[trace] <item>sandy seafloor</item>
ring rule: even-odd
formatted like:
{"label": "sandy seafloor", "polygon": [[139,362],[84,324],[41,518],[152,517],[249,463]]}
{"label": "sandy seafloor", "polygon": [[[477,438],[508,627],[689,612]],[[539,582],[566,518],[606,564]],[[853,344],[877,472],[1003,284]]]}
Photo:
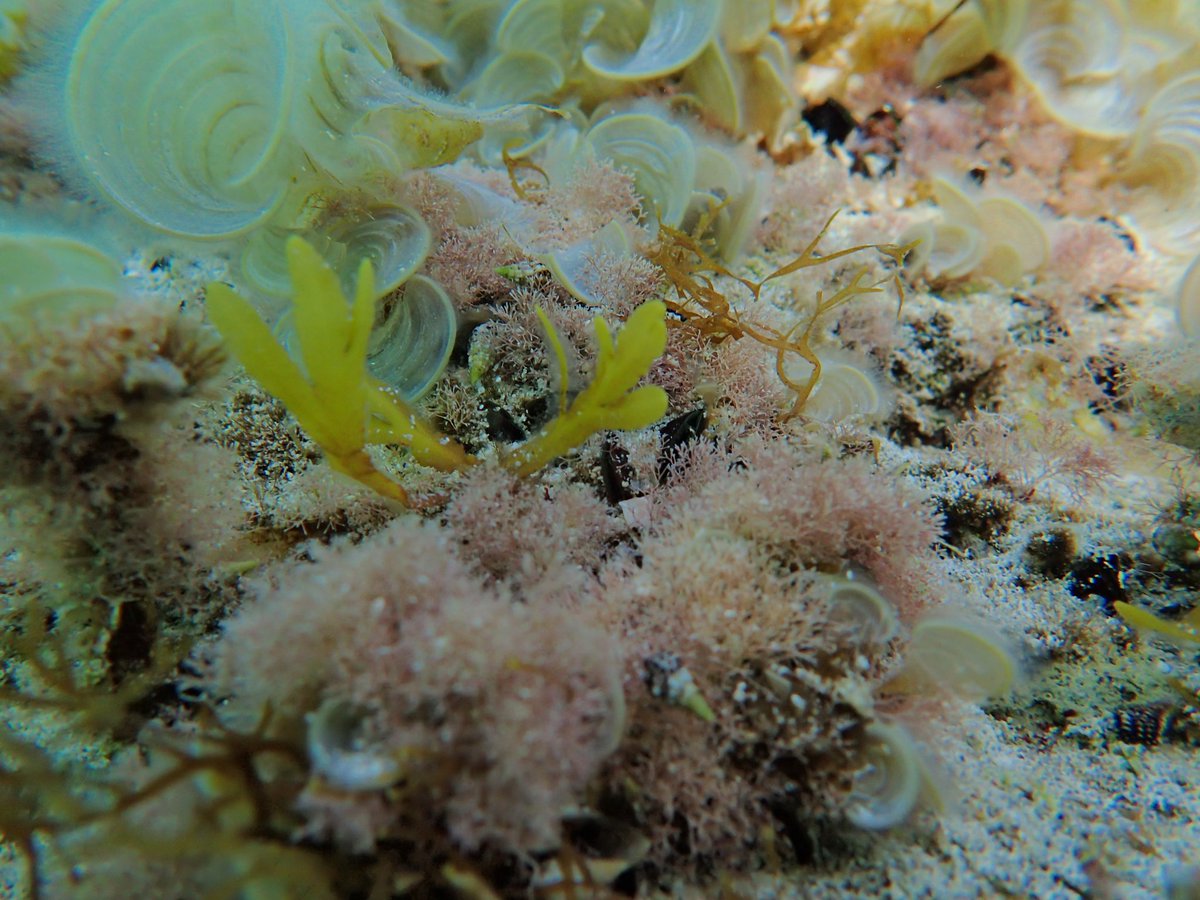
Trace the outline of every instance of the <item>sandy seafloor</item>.
{"label": "sandy seafloor", "polygon": [[[1152,187],[1122,180],[1122,142],[1096,145],[1056,118],[1002,57],[929,89],[911,83],[912,51],[901,46],[881,53],[877,70],[846,77],[834,55],[819,71],[801,66],[795,78],[798,110],[833,97],[859,127],[836,141],[801,121],[769,153],[747,142],[768,180],[760,225],[732,270],[760,276],[786,261],[839,209],[822,247],[892,241],[939,216],[932,180],[943,177],[971,197],[1004,197],[1025,204],[1045,232],[1046,257],[1007,285],[979,272],[950,276],[911,266],[900,271],[906,298],[899,309],[893,281],[881,296],[858,298],[827,317],[818,347],[869,374],[872,408],[790,422],[782,432],[805,446],[870,447],[881,471],[923,493],[947,521],[936,551],[940,597],[909,600],[913,608],[946,603],[1004,636],[1020,674],[1008,695],[975,702],[940,693],[926,707],[907,699],[901,715],[938,786],[940,811],[923,802],[902,825],[880,832],[841,830],[804,863],[758,857],[720,881],[670,873],[638,888],[647,895],[780,898],[1091,898],[1103,900],[1200,897],[1200,700],[1200,646],[1134,630],[1113,612],[1117,600],[1178,620],[1197,604],[1200,556],[1164,536],[1200,526],[1200,472],[1196,465],[1198,344],[1179,335],[1177,290],[1197,232],[1163,250]],[[244,599],[233,561],[270,568],[304,557],[304,540],[369,535],[400,512],[329,472],[317,449],[283,419],[281,409],[232,366],[169,413],[130,411],[132,442],[145,455],[158,498],[122,527],[159,528],[202,541],[231,522],[239,532],[212,551],[188,556],[181,571],[217,574],[185,613],[160,616],[165,634],[201,623],[210,638]],[[73,504],[88,491],[52,481],[17,431],[41,426],[37,384],[5,392],[5,518],[0,519],[0,583],[6,627],[19,633],[23,604],[54,593],[37,574],[74,572]],[[679,375],[672,412],[685,411],[688,396],[728,392],[710,415],[710,435],[780,435],[753,404],[786,405],[770,353],[731,355],[700,374]],[[18,98],[0,107],[0,202],[10,208],[52,209],[79,191],[43,160]],[[229,274],[229,258],[188,247],[173,255],[126,244],[122,266],[139,295],[199,309],[203,283]],[[5,707],[5,727],[51,749],[56,765],[103,769],[111,755],[137,738],[80,738],[53,715],[14,703]],[[106,613],[77,619],[89,632],[73,668],[95,684],[109,685]],[[166,471],[180,443],[168,435],[194,428],[230,459],[210,472]],[[37,694],[19,641],[5,641],[4,689]],[[8,844],[0,852],[0,897],[26,897],[21,856]],[[839,263],[787,288],[806,295],[835,290],[855,269]],[[382,457],[417,494],[450,486]],[[1120,716],[1137,707],[1156,717],[1153,735],[1122,732]],[[764,293],[765,321],[779,322],[794,314],[781,290]],[[635,465],[653,465],[656,436],[652,431],[629,440]],[[3,797],[20,803],[23,766],[9,758]],[[74,887],[57,875],[45,896],[118,896]],[[1173,433],[1162,407],[1173,395],[1191,424]],[[269,422],[287,438],[264,437],[262,465],[247,434]],[[1069,545],[1048,562],[1038,551],[1049,534]],[[428,404],[452,422],[450,398],[436,391]],[[477,436],[484,426],[464,413],[457,436]],[[149,877],[142,896],[176,896]],[[33,534],[45,533],[40,558],[30,563]],[[220,486],[199,499],[193,478]],[[870,273],[889,278],[894,270],[875,259]],[[147,440],[146,422],[171,423]],[[458,298],[461,312],[487,305]],[[561,487],[567,467],[546,480]],[[542,370],[529,383],[549,389]],[[487,399],[502,406],[503,386]]]}

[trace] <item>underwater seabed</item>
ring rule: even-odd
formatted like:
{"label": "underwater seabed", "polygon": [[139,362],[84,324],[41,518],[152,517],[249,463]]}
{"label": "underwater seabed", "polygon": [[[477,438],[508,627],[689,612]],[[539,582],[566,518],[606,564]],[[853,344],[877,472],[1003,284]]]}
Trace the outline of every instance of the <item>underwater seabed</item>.
{"label": "underwater seabed", "polygon": [[1200,874],[1200,3],[1179,0],[0,0],[0,898],[778,898],[1199,898]]}

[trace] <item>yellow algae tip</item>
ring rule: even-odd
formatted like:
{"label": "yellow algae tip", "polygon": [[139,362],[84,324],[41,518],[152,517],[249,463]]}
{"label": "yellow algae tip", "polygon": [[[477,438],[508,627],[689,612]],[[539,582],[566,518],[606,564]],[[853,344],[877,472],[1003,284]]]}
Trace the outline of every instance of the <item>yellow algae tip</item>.
{"label": "yellow algae tip", "polygon": [[1181,622],[1172,622],[1161,618],[1146,610],[1117,600],[1113,605],[1117,613],[1125,623],[1140,631],[1147,631],[1176,642],[1185,643],[1200,644],[1200,628],[1196,627],[1200,619],[1200,608],[1194,610]]}

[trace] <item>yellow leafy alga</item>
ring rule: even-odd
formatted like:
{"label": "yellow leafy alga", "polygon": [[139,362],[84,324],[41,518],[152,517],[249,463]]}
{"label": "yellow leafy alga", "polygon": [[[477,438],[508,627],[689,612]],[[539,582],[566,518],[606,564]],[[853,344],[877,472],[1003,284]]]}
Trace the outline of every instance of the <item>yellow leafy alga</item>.
{"label": "yellow leafy alga", "polygon": [[448,440],[423,421],[403,399],[369,374],[366,363],[368,339],[375,316],[374,276],[370,262],[364,259],[359,268],[354,301],[348,304],[336,276],[312,246],[297,236],[287,242],[286,252],[293,288],[293,318],[301,362],[294,362],[250,304],[224,284],[209,284],[206,303],[209,316],[249,374],[285,405],[309,436],[323,449],[333,467],[386,496],[408,504],[407,492],[375,467],[365,449],[366,443],[393,443],[408,446],[417,462],[445,471],[463,468],[475,461],[456,443]]}
{"label": "yellow leafy alga", "polygon": [[[210,283],[206,300],[209,318],[250,375],[285,405],[308,435],[323,449],[332,467],[390,498],[409,504],[408,492],[377,468],[365,449],[369,443],[407,446],[416,462],[444,471],[461,470],[480,461],[424,421],[406,400],[370,374],[366,362],[368,340],[375,316],[374,274],[368,259],[360,264],[353,302],[344,296],[337,277],[312,246],[298,236],[289,239],[286,250],[293,291],[293,318],[299,353],[298,362],[282,347],[251,305],[226,285]],[[633,311],[615,341],[605,321],[594,320],[598,351],[593,382],[535,437],[499,458],[505,467],[521,475],[529,475],[580,444],[597,431],[642,429],[666,413],[666,392],[655,386],[634,387],[666,347],[665,304],[653,300]],[[565,357],[558,334],[551,327],[546,328],[560,365]]]}
{"label": "yellow leafy alga", "polygon": [[[662,388],[651,385],[634,388],[665,349],[667,337],[665,320],[666,306],[662,301],[650,301],[632,311],[615,343],[606,322],[598,316],[593,322],[598,350],[592,383],[567,407],[565,403],[565,377],[560,377],[559,415],[536,436],[504,457],[505,466],[520,475],[530,474],[582,443],[594,433],[604,430],[636,430],[650,425],[665,414],[669,400]],[[540,309],[538,314],[548,334],[560,372],[565,373],[567,362],[561,339]]]}
{"label": "yellow leafy alga", "polygon": [[1133,628],[1159,635],[1175,643],[1182,644],[1200,644],[1200,607],[1193,609],[1179,621],[1172,621],[1164,619],[1147,610],[1117,600],[1113,605],[1120,618]]}

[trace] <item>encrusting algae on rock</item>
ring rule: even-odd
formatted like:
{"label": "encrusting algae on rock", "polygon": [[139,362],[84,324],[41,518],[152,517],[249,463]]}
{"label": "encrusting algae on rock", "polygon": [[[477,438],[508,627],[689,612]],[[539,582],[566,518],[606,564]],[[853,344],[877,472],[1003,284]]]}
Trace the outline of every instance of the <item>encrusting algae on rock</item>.
{"label": "encrusting algae on rock", "polygon": [[1194,2],[726,0],[159,0],[0,1],[0,500],[0,700],[0,896],[107,897],[1128,896],[1184,891],[1197,865],[1200,672],[1193,654],[1200,578],[1194,320],[1200,173],[1200,11]]}

